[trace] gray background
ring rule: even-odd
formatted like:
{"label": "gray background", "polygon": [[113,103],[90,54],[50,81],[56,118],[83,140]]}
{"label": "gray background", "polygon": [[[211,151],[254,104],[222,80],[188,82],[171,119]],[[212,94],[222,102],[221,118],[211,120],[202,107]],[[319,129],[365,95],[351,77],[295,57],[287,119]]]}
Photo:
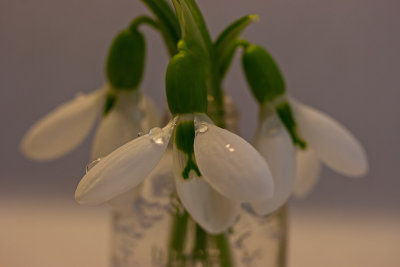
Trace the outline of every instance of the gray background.
{"label": "gray background", "polygon": [[[395,0],[291,0],[248,1],[238,0],[223,1],[213,0],[198,0],[214,38],[225,25],[242,15],[255,13],[260,15],[260,22],[251,26],[245,33],[245,37],[268,48],[278,61],[285,74],[289,93],[302,101],[330,114],[349,128],[364,145],[369,155],[370,171],[363,179],[349,179],[325,169],[316,190],[305,200],[297,201],[295,205],[336,205],[367,209],[389,209],[394,212],[399,212],[400,197],[398,192],[400,187],[398,155],[400,131],[399,118],[399,70],[400,54],[399,15],[400,3]],[[90,138],[77,150],[62,159],[44,164],[35,163],[23,158],[17,150],[19,141],[31,124],[58,105],[72,98],[77,91],[88,92],[97,88],[104,82],[104,64],[106,52],[115,33],[126,26],[135,15],[147,12],[140,1],[128,0],[69,0],[0,0],[0,100],[1,142],[0,195],[72,198],[76,184],[82,176],[89,154]],[[143,88],[146,93],[152,96],[161,107],[165,108],[163,83],[164,73],[168,58],[159,36],[150,29],[143,27],[149,45],[148,60]],[[226,89],[236,100],[242,115],[241,132],[246,139],[250,140],[256,126],[257,107],[245,84],[237,59],[225,84]]]}

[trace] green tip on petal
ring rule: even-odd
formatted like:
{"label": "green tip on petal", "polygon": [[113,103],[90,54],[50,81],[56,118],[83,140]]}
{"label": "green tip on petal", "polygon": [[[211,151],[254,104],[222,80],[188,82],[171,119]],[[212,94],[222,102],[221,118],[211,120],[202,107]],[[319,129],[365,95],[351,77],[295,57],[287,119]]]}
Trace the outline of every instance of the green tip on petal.
{"label": "green tip on petal", "polygon": [[289,133],[291,138],[294,145],[297,146],[303,150],[307,149],[307,143],[301,137],[298,133],[297,126],[297,124],[294,118],[292,110],[288,102],[287,103],[286,101],[282,103],[277,105],[275,109],[280,119]]}
{"label": "green tip on petal", "polygon": [[266,101],[270,102],[285,94],[285,83],[282,75],[276,63],[272,57],[263,47],[255,45],[246,45],[245,48],[242,59],[242,63],[246,78],[253,94],[257,101],[261,104],[265,103]]}
{"label": "green tip on petal", "polygon": [[109,91],[106,96],[104,105],[103,110],[103,115],[104,117],[112,110],[115,105],[117,101],[117,96],[116,92],[113,91]]}
{"label": "green tip on petal", "polygon": [[132,90],[138,87],[143,77],[145,57],[145,41],[143,36],[139,31],[126,29],[119,33],[114,40],[110,48],[106,65],[106,72],[108,80],[112,87],[118,90]]}
{"label": "green tip on petal", "polygon": [[177,148],[183,152],[187,155],[187,162],[185,167],[182,173],[182,177],[188,180],[190,171],[193,170],[199,178],[201,175],[200,171],[196,163],[194,153],[194,147],[195,130],[194,121],[187,121],[179,122],[176,129],[175,134],[174,142]]}
{"label": "green tip on petal", "polygon": [[[173,57],[168,66],[166,76],[166,91],[169,109],[173,115],[191,113],[206,113],[207,109],[207,93],[205,67],[201,60],[193,55],[187,50],[183,49],[178,54]],[[185,47],[181,43],[180,48]]]}

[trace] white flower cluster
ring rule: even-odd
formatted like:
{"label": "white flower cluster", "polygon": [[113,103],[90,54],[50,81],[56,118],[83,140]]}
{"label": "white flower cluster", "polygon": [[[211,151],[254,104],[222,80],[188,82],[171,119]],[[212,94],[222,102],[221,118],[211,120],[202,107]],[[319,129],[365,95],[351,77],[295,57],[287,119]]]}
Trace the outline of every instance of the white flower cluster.
{"label": "white flower cluster", "polygon": [[[357,140],[339,123],[325,114],[294,100],[289,99],[297,123],[299,133],[307,143],[307,150],[296,150],[288,133],[273,108],[263,107],[262,116],[254,140],[254,145],[258,151],[240,137],[224,129],[218,127],[204,114],[199,113],[179,115],[174,118],[163,128],[152,128],[149,133],[136,138],[139,132],[146,131],[159,124],[159,118],[154,106],[148,98],[132,91],[132,93],[120,93],[116,106],[102,119],[96,132],[92,154],[92,159],[101,158],[99,162],[88,171],[79,184],[76,193],[77,202],[84,204],[96,204],[113,201],[122,195],[134,196],[134,191],[157,166],[168,149],[169,140],[174,139],[178,125],[191,122],[194,126],[193,155],[185,154],[173,141],[172,153],[167,153],[168,157],[172,156],[172,166],[163,164],[172,171],[161,170],[164,174],[173,171],[177,192],[183,205],[195,220],[210,233],[219,233],[227,230],[234,222],[238,216],[241,203],[250,203],[256,213],[263,215],[268,214],[283,205],[292,193],[299,196],[307,195],[319,176],[321,162],[334,170],[349,176],[360,176],[366,173],[368,166],[365,152]],[[24,137],[21,147],[24,154],[30,158],[37,160],[50,160],[64,155],[79,145],[93,126],[105,99],[107,86],[90,94],[79,97],[59,107],[34,125]],[[188,177],[184,177],[183,172],[189,159],[194,162],[198,171],[188,169]]]}

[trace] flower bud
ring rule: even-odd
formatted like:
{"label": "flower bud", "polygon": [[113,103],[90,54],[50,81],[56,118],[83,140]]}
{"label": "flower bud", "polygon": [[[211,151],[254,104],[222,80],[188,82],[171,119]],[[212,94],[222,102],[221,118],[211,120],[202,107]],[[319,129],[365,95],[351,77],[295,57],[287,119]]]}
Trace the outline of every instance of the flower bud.
{"label": "flower bud", "polygon": [[106,72],[108,80],[112,87],[118,90],[133,90],[137,88],[142,79],[144,69],[145,53],[145,41],[143,35],[136,30],[124,30],[118,34],[114,40],[110,48],[106,65]]}
{"label": "flower bud", "polygon": [[285,94],[285,85],[284,80],[278,67],[271,55],[262,47],[255,45],[247,45],[242,57],[242,63],[247,80],[254,96],[261,105],[266,101],[270,102],[276,99],[276,98]]}
{"label": "flower bud", "polygon": [[172,58],[168,66],[166,76],[166,92],[169,109],[173,115],[191,113],[206,113],[207,109],[207,93],[205,67],[201,60],[192,55],[187,49],[182,50]]}

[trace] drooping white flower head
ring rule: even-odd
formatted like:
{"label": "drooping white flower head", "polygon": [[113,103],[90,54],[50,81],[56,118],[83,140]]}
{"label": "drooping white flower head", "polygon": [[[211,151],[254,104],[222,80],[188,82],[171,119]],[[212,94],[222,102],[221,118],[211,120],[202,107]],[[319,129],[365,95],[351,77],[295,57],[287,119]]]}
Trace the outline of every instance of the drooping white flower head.
{"label": "drooping white flower head", "polygon": [[[291,98],[285,99],[291,109],[295,122],[296,132],[301,139],[305,141],[306,146],[302,148],[297,147],[294,151],[293,143],[287,130],[283,124],[280,117],[276,113],[271,111],[269,115],[262,121],[254,140],[255,146],[266,159],[269,164],[272,173],[275,180],[275,196],[273,199],[276,204],[275,208],[283,204],[292,192],[296,197],[303,197],[309,194],[316,184],[321,171],[321,163],[335,171],[347,176],[354,177],[359,177],[365,175],[368,170],[368,162],[365,150],[356,138],[342,125],[338,121],[323,113],[301,103]],[[267,201],[258,206],[252,205],[257,212],[261,209],[267,210],[270,205],[273,210],[274,204]]]}
{"label": "drooping white flower head", "polygon": [[154,126],[154,107],[146,97],[141,97],[138,89],[143,75],[145,55],[145,44],[144,37],[138,29],[139,23],[119,32],[114,39],[110,47],[106,64],[107,85],[89,94],[80,94],[74,99],[60,106],[32,126],[21,142],[21,152],[33,160],[44,161],[55,159],[64,155],[76,148],[84,139],[88,135],[103,107],[105,117],[101,122],[95,138],[92,156],[97,157],[104,156],[119,146],[133,138],[141,130],[147,130]]}
{"label": "drooping white flower head", "polygon": [[[352,136],[350,132],[336,121],[328,116],[287,97],[285,82],[277,64],[269,53],[262,47],[246,43],[242,61],[247,80],[254,96],[259,103],[261,108],[260,124],[254,140],[254,144],[270,165],[271,171],[275,180],[275,195],[272,201],[266,201],[253,205],[254,210],[259,213],[272,210],[282,205],[293,191],[295,195],[306,195],[316,182],[320,172],[320,160],[334,170],[349,176],[360,176],[366,173],[368,168],[366,153],[358,141]],[[296,153],[293,146],[297,147]],[[290,188],[294,186],[294,191]]]}
{"label": "drooping white flower head", "polygon": [[[172,136],[174,136],[173,165],[175,180],[178,194],[185,208],[200,225],[210,233],[218,233],[226,230],[237,218],[241,202],[253,202],[270,197],[273,193],[273,181],[268,166],[264,160],[254,148],[240,137],[216,126],[203,114],[185,114],[176,116],[165,128],[153,128],[149,134],[140,137],[126,144],[105,157],[84,176],[79,184],[75,195],[78,202],[84,204],[97,204],[105,202],[135,187],[144,180],[149,173],[155,168],[162,157]],[[176,136],[187,132],[179,127],[187,129],[193,127],[193,137],[187,136],[183,138],[193,138],[192,154],[182,148]]]}

